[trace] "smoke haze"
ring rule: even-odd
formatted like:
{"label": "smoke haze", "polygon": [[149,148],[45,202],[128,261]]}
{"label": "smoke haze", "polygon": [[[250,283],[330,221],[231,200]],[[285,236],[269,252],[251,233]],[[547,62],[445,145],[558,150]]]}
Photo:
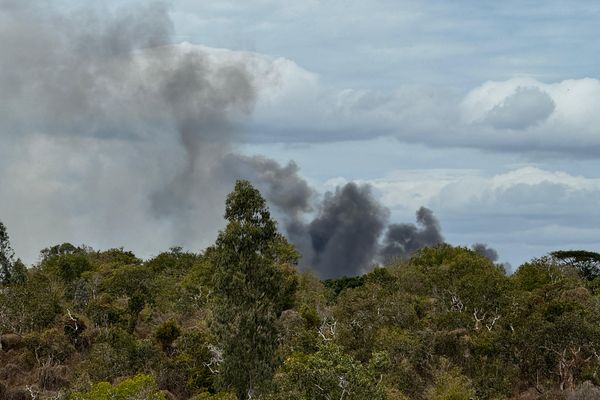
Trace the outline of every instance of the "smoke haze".
{"label": "smoke haze", "polygon": [[[26,259],[33,261],[32,250],[64,241],[104,248],[125,245],[146,256],[176,244],[198,251],[212,242],[223,222],[223,200],[237,178],[249,179],[264,193],[288,236],[303,254],[301,267],[314,269],[322,278],[361,274],[379,257],[404,257],[423,246],[441,242],[439,225],[429,210],[422,208],[416,216],[420,229],[411,224],[387,225],[390,211],[376,200],[369,185],[349,183],[321,197],[299,174],[299,167],[292,161],[284,165],[262,156],[246,156],[237,153],[236,144],[240,142],[240,124],[253,110],[262,83],[275,79],[268,75],[274,68],[268,63],[262,66],[248,54],[234,54],[186,44],[173,45],[173,26],[166,7],[159,2],[118,9],[87,6],[67,13],[54,10],[46,3],[0,1],[0,94],[0,128],[5,146],[0,152],[0,201],[3,206],[3,218]],[[380,249],[380,238],[385,231],[384,248]]]}
{"label": "smoke haze", "polygon": [[[46,240],[84,241],[103,246],[119,245],[116,240],[133,237],[134,245],[146,242],[148,247],[135,249],[146,253],[160,244],[181,244],[195,248],[208,244],[222,223],[221,212],[224,197],[235,177],[223,175],[223,159],[231,152],[238,133],[237,122],[252,110],[256,95],[253,77],[242,60],[219,58],[200,48],[189,45],[172,45],[173,26],[166,7],[158,2],[114,10],[88,6],[63,14],[43,2],[4,2],[0,4],[0,90],[4,94],[0,115],[0,128],[7,141],[14,141],[13,152],[3,159],[15,174],[28,178],[4,187],[0,197],[7,206],[8,218],[21,221],[33,209],[47,208],[39,219],[28,222],[26,231],[15,231],[15,237],[31,236],[29,240],[39,242]],[[17,198],[27,189],[34,195],[36,201]],[[9,163],[11,157],[24,160]],[[131,245],[132,238],[120,243]]]}

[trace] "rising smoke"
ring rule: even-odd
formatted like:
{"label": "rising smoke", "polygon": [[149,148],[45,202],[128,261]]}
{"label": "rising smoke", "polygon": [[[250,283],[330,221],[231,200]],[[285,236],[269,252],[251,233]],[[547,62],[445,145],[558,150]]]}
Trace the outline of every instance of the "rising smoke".
{"label": "rising smoke", "polygon": [[[39,1],[17,2],[0,0],[0,92],[3,96],[0,111],[0,128],[5,141],[10,136],[28,150],[39,146],[50,150],[58,156],[37,169],[59,172],[49,177],[33,176],[34,186],[30,190],[55,218],[28,230],[38,232],[46,241],[53,231],[52,240],[90,240],[80,231],[95,229],[95,236],[112,237],[143,221],[143,230],[154,231],[145,243],[183,244],[194,248],[208,243],[222,223],[220,208],[234,178],[224,174],[223,161],[237,140],[236,121],[252,110],[256,94],[254,79],[243,60],[225,59],[215,60],[206,50],[188,45],[173,45],[173,26],[165,6],[156,2],[113,10],[89,5],[67,13],[52,9],[50,3]],[[10,204],[21,204],[8,189],[0,198]],[[15,207],[9,214],[18,215],[23,212]],[[32,162],[36,166],[45,161],[38,157]],[[58,181],[64,176],[72,176],[67,182]]]}
{"label": "rising smoke", "polygon": [[487,258],[488,259],[493,262],[496,262],[498,259],[498,253],[495,249],[490,247],[486,244],[482,243],[476,243],[471,246],[472,250],[476,253]]}
{"label": "rising smoke", "polygon": [[414,224],[392,224],[388,228],[383,241],[383,246],[380,253],[381,258],[384,263],[390,262],[398,259],[402,260],[406,259],[417,250],[424,247],[438,244],[443,242],[439,223],[430,210],[422,206],[416,213],[417,222],[418,226]]}
{"label": "rising smoke", "polygon": [[375,200],[368,185],[358,185],[354,183],[349,183],[325,195],[316,218],[301,228],[296,224],[296,230],[290,236],[292,240],[299,237],[310,238],[310,248],[306,249],[306,242],[296,240],[305,257],[304,263],[316,269],[321,277],[327,278],[345,275],[356,275],[365,271],[373,260],[377,250],[378,239],[386,224],[390,212]]}
{"label": "rising smoke", "polygon": [[236,178],[248,178],[264,193],[290,239],[303,254],[302,267],[314,269],[322,278],[359,274],[378,258],[403,257],[423,246],[440,242],[439,225],[428,209],[418,211],[419,228],[410,224],[388,226],[382,250],[379,241],[386,228],[390,212],[375,199],[369,186],[349,183],[319,199],[316,192],[298,173],[298,166],[293,162],[283,165],[262,156],[249,157],[235,153],[240,133],[238,122],[251,112],[259,92],[256,73],[242,57],[217,57],[204,47],[173,44],[173,26],[165,6],[155,3],[114,10],[92,5],[68,13],[52,9],[47,1],[0,1],[0,96],[0,131],[4,145],[0,150],[0,205],[15,229],[15,242],[27,243],[30,248],[49,245],[48,240],[90,244],[102,247],[126,245],[146,255],[174,244],[197,250],[211,243],[222,224],[224,198]]}
{"label": "rising smoke", "polygon": [[[293,162],[284,167],[274,161],[260,157],[253,158],[236,156],[230,160],[239,172],[247,170],[245,177],[258,185],[281,216],[287,236],[299,250],[303,256],[299,265],[303,268],[313,269],[321,278],[358,275],[367,271],[373,263],[380,261],[386,263],[400,259],[406,259],[418,249],[443,242],[439,223],[430,209],[422,207],[417,212],[417,222],[421,227],[411,224],[392,224],[388,226],[390,211],[373,196],[371,187],[365,183],[361,185],[351,182],[339,187],[333,192],[329,192],[318,202],[314,190],[310,188],[306,181],[298,175],[298,168]],[[382,247],[379,242],[384,231],[386,232]],[[316,213],[311,220],[309,213],[316,209]]]}
{"label": "rising smoke", "polygon": [[230,175],[246,179],[254,182],[275,208],[281,211],[286,225],[292,225],[301,219],[302,215],[313,210],[313,203],[317,193],[299,174],[299,168],[295,162],[291,161],[286,165],[282,166],[274,160],[261,156],[246,156],[235,154],[229,154],[225,160],[225,168]]}

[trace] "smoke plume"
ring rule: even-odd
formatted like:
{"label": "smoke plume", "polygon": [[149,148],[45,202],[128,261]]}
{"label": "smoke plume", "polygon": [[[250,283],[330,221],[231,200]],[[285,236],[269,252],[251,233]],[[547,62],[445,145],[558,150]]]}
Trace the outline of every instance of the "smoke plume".
{"label": "smoke plume", "polygon": [[432,211],[422,206],[416,213],[418,227],[416,224],[393,224],[389,226],[383,240],[383,246],[380,253],[383,262],[386,263],[398,259],[406,259],[417,250],[424,247],[434,245],[443,242],[439,223],[433,215]]}
{"label": "smoke plume", "polygon": [[494,249],[483,243],[476,243],[471,246],[471,247],[474,252],[489,259],[490,261],[495,262],[498,260],[498,252]]}
{"label": "smoke plume", "polygon": [[[137,249],[144,253],[158,245],[181,244],[194,248],[208,244],[222,223],[221,212],[224,197],[235,177],[224,174],[224,160],[238,139],[237,122],[252,110],[256,95],[254,78],[243,59],[216,57],[205,49],[190,45],[173,45],[173,26],[166,7],[158,2],[116,9],[87,5],[74,11],[61,11],[42,1],[15,2],[0,0],[0,91],[2,98],[0,125],[4,143],[15,142],[10,148],[22,151],[21,158],[6,166],[19,166],[18,173],[30,178],[28,190],[46,209],[41,220],[30,221],[27,231],[16,232],[16,237],[72,241],[76,243],[83,241],[101,246],[135,243],[144,243],[147,248]],[[24,221],[26,201],[14,198],[22,189],[14,179],[2,178],[11,183],[0,190],[1,203],[15,205],[2,207],[5,214]],[[147,238],[138,237],[146,231]]]}
{"label": "smoke plume", "polygon": [[356,275],[366,271],[373,260],[377,250],[378,240],[387,222],[389,211],[372,196],[370,186],[350,183],[337,188],[335,192],[326,193],[323,198],[319,199],[316,191],[299,174],[299,168],[293,161],[283,165],[262,156],[249,157],[230,153],[226,160],[226,169],[230,174],[248,179],[260,189],[267,199],[279,221],[283,221],[283,229],[290,240],[302,254],[301,267],[312,269],[325,279],[345,275]]}
{"label": "smoke plume", "polygon": [[[358,275],[365,272],[379,259],[386,262],[399,258],[404,259],[420,248],[443,242],[439,224],[429,209],[422,208],[417,211],[417,221],[421,228],[411,224],[387,224],[390,212],[373,196],[369,185],[349,183],[339,187],[333,192],[328,192],[319,200],[315,190],[300,176],[298,166],[293,161],[284,166],[274,161],[261,156],[250,157],[230,154],[227,159],[228,170],[231,174],[249,179],[263,192],[280,220],[288,237],[302,254],[300,267],[312,269],[322,278]],[[387,229],[382,248],[379,241],[387,225]]]}
{"label": "smoke plume", "polygon": [[[41,247],[65,241],[105,248],[125,245],[145,257],[174,244],[197,250],[210,244],[223,224],[222,213],[225,196],[237,178],[249,179],[264,193],[291,241],[303,252],[302,267],[315,269],[322,278],[363,273],[378,256],[381,235],[385,230],[390,212],[375,199],[369,186],[349,183],[322,197],[300,176],[298,166],[293,162],[283,165],[262,156],[242,156],[235,151],[241,139],[240,123],[252,111],[263,82],[277,82],[274,64],[243,54],[173,42],[174,29],[166,7],[156,2],[121,8],[86,5],[74,11],[62,11],[41,0],[23,1],[0,0],[0,131],[2,142],[0,153],[0,213],[11,226],[16,250],[31,262]],[[421,209],[417,218],[423,229],[410,225],[390,225],[384,240],[384,255],[407,255],[419,247],[441,241],[438,224],[428,210]]]}
{"label": "smoke plume", "polygon": [[311,265],[325,278],[347,275],[355,275],[365,270],[373,260],[377,247],[377,241],[383,230],[390,212],[372,197],[370,186],[348,183],[334,192],[326,194],[316,218],[307,225],[307,232],[310,238],[312,254]]}
{"label": "smoke plume", "polygon": [[231,154],[226,157],[226,169],[230,175],[244,178],[253,182],[269,200],[270,204],[280,211],[286,225],[293,224],[301,219],[302,215],[313,210],[313,203],[317,192],[299,175],[299,168],[295,162],[291,161],[286,165],[282,166],[274,160],[261,156],[247,156]]}

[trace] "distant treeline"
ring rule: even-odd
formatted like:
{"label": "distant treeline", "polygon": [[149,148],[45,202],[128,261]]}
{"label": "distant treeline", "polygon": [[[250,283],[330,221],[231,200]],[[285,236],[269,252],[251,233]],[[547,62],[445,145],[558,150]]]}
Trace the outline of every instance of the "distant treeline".
{"label": "distant treeline", "polygon": [[0,399],[140,400],[195,399],[336,400],[399,400],[600,399],[600,254],[583,251],[560,251],[524,264],[508,277],[502,266],[470,249],[443,244],[418,250],[409,260],[399,261],[360,276],[321,281],[309,272],[297,272],[298,253],[277,230],[260,193],[246,181],[239,181],[227,200],[225,214],[228,224],[208,250],[199,255],[174,248],[146,261],[123,249],[99,251],[66,243],[42,250],[39,263],[27,269],[14,255],[6,228],[0,223]]}

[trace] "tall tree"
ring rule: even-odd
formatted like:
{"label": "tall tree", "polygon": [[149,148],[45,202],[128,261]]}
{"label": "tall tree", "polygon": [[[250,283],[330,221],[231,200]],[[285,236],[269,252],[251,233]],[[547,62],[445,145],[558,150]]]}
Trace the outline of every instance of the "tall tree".
{"label": "tall tree", "polygon": [[600,254],[595,252],[580,250],[568,250],[564,251],[555,251],[549,254],[562,265],[569,265],[575,267],[583,278],[589,281],[591,281],[600,276]]}
{"label": "tall tree", "polygon": [[10,279],[10,274],[14,260],[14,252],[11,246],[8,233],[6,228],[4,224],[0,221],[0,283],[5,284],[9,283]]}
{"label": "tall tree", "polygon": [[0,221],[0,284],[7,285],[13,283],[23,283],[26,279],[26,268],[20,259],[14,260],[14,251],[12,248],[7,230],[4,224]]}
{"label": "tall tree", "polygon": [[225,216],[229,224],[218,236],[215,246],[207,252],[212,262],[212,282],[215,293],[213,307],[214,322],[212,327],[223,357],[219,370],[222,381],[235,389],[239,398],[252,398],[271,377],[276,366],[275,352],[277,343],[276,320],[283,310],[291,306],[297,280],[291,265],[297,263],[298,253],[277,230],[264,200],[259,191],[247,181],[236,181],[234,191],[227,196]]}

